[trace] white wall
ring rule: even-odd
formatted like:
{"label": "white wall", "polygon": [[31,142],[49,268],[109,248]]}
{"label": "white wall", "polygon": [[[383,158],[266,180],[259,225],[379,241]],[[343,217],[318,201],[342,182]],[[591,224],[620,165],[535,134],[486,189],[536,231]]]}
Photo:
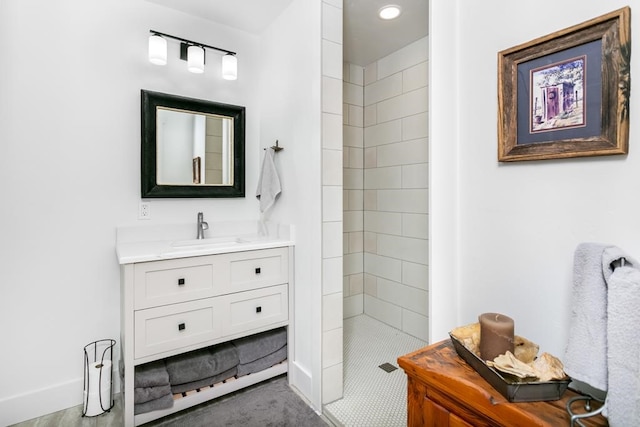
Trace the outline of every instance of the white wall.
{"label": "white wall", "polygon": [[310,7],[307,0],[295,0],[263,35],[261,46],[261,58],[263,65],[261,72],[261,122],[260,147],[271,147],[277,139],[284,149],[276,154],[275,163],[280,173],[282,193],[272,212],[267,212],[267,218],[281,222],[294,224],[296,237],[295,264],[295,359],[292,364],[292,381],[312,401],[316,408],[320,408],[320,357],[321,339],[320,335],[321,309],[321,243],[322,238],[321,217],[321,184],[320,59],[320,1]]}
{"label": "white wall", "polygon": [[[567,339],[574,249],[580,242],[597,241],[618,245],[636,257],[640,255],[637,220],[640,215],[640,165],[638,124],[632,111],[638,111],[640,98],[631,94],[630,154],[626,156],[599,157],[501,164],[497,162],[497,69],[497,52],[601,15],[628,4],[622,1],[573,0],[562,2],[547,0],[529,3],[493,0],[486,2],[431,2],[431,133],[431,252],[431,340],[446,338],[446,332],[456,326],[476,321],[479,313],[491,311],[503,312],[515,318],[517,333],[539,343],[542,350],[562,357]],[[640,72],[639,55],[631,55],[632,81],[637,81]],[[638,15],[632,14],[632,29],[640,26]]]}
{"label": "white wall", "polygon": [[[23,0],[0,1],[0,178],[4,185],[0,213],[1,265],[0,323],[4,325],[0,370],[0,425],[6,425],[82,403],[83,346],[102,337],[119,339],[119,268],[115,256],[115,227],[196,221],[196,212],[203,211],[209,223],[232,219],[258,219],[258,205],[254,195],[262,147],[280,138],[289,159],[281,162],[285,192],[280,202],[278,218],[295,223],[301,244],[295,268],[306,267],[300,281],[310,317],[314,314],[313,291],[319,295],[320,166],[319,153],[319,9],[304,10],[302,1],[295,1],[289,18],[301,21],[287,30],[296,36],[279,40],[283,55],[290,53],[289,44],[298,55],[294,63],[276,73],[271,63],[270,78],[261,82],[263,48],[275,49],[276,45],[262,45],[259,37],[138,0],[119,0],[106,2]],[[138,221],[140,194],[140,89],[150,90],[246,106],[246,199],[150,199],[151,221]],[[147,40],[150,28],[238,52],[238,81],[225,81],[219,76],[219,55],[207,52],[206,73],[198,75],[187,72],[185,62],[178,60],[178,45],[169,41],[169,64],[160,68],[147,61]],[[283,87],[277,94],[284,104],[282,117],[267,111],[273,104],[261,102],[260,83]],[[311,344],[302,340],[304,360],[313,358]],[[305,319],[300,326],[312,332],[312,319]],[[293,82],[296,92],[288,91],[286,83]],[[292,81],[282,71],[296,76]]]}
{"label": "white wall", "polygon": [[342,396],[342,255],[341,251],[342,221],[342,143],[341,132],[342,98],[341,94],[342,30],[342,0],[295,0],[262,36],[261,103],[261,147],[269,147],[277,140],[284,149],[276,154],[276,166],[281,172],[282,195],[273,210],[265,217],[281,222],[294,224],[296,237],[294,302],[295,306],[294,352],[289,379],[308,399],[314,409],[321,411],[321,405]]}

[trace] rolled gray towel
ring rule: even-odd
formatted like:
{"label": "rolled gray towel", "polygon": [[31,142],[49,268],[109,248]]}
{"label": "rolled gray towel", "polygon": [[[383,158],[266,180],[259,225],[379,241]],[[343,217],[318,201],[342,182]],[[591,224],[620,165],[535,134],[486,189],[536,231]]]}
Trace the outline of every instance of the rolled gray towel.
{"label": "rolled gray towel", "polygon": [[246,364],[240,364],[237,368],[238,372],[237,374],[239,377],[245,375],[261,371],[270,367],[287,359],[287,346],[285,346],[276,351],[271,354],[261,358],[253,361]]}
{"label": "rolled gray towel", "polygon": [[225,343],[215,346],[182,354],[166,359],[166,366],[169,377],[169,381],[171,385],[184,384],[215,376],[228,370],[236,366],[239,361],[236,348],[231,343]]}
{"label": "rolled gray towel", "polygon": [[138,404],[134,404],[134,415],[142,414],[156,410],[167,409],[173,407],[173,397],[170,393],[157,399],[149,401],[144,403]]}
{"label": "rolled gray towel", "polygon": [[283,327],[238,339],[232,341],[238,351],[239,364],[246,364],[271,354],[280,349],[287,344],[287,330]]}
{"label": "rolled gray towel", "polygon": [[171,387],[168,383],[166,385],[150,387],[144,387],[134,388],[134,404],[139,404],[158,399],[168,394],[171,394]]}
{"label": "rolled gray towel", "polygon": [[170,384],[169,377],[164,360],[156,361],[141,365],[135,367],[134,384],[134,388],[162,386]]}
{"label": "rolled gray towel", "polygon": [[229,370],[212,377],[206,378],[188,383],[182,384],[176,384],[171,386],[171,391],[173,394],[186,392],[213,385],[220,382],[235,376],[237,373],[237,367],[234,367]]}

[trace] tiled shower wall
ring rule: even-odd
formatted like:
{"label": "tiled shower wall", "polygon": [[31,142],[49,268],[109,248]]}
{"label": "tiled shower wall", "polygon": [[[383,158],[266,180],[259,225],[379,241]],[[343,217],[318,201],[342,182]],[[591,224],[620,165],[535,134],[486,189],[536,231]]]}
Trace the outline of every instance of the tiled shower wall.
{"label": "tiled shower wall", "polygon": [[364,289],[364,266],[363,262],[364,200],[364,103],[364,68],[353,64],[345,64],[343,70],[343,169],[344,179],[343,204],[344,208],[343,217],[343,274],[344,318],[351,317],[363,313],[364,307],[363,293]]}
{"label": "tiled shower wall", "polygon": [[343,391],[343,299],[341,281],[343,273],[342,248],[342,194],[343,188],[342,161],[342,40],[343,4],[342,0],[323,0],[322,5],[322,240],[322,404],[331,402],[342,397]]}
{"label": "tiled shower wall", "polygon": [[[345,317],[364,313],[418,338],[428,340],[428,89],[428,38],[423,38],[365,67],[361,75],[356,66],[348,65],[344,67],[343,139],[344,143],[344,269],[343,284]],[[357,95],[360,86],[362,95]]]}

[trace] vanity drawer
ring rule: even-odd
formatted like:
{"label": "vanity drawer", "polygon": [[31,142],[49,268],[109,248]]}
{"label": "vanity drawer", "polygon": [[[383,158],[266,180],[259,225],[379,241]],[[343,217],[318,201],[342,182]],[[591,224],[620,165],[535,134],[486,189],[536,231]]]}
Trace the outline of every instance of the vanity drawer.
{"label": "vanity drawer", "polygon": [[135,358],[140,358],[218,338],[222,336],[222,319],[223,311],[220,300],[216,298],[211,298],[191,302],[135,311],[134,325]]}
{"label": "vanity drawer", "polygon": [[278,248],[230,253],[170,260],[154,261],[135,264],[134,271],[134,309],[142,309],[182,302],[287,283],[288,279],[288,248]]}
{"label": "vanity drawer", "polygon": [[288,283],[288,247],[263,250],[234,253],[225,255],[229,261],[229,270],[228,292],[235,292],[248,290]]}
{"label": "vanity drawer", "polygon": [[221,297],[224,302],[225,311],[222,324],[224,335],[231,335],[251,330],[257,328],[281,322],[286,322],[288,319],[288,285],[284,284],[250,291],[241,292]]}
{"label": "vanity drawer", "polygon": [[152,307],[214,296],[215,292],[213,277],[215,267],[211,257],[196,257],[192,258],[140,263],[135,265],[134,279],[135,287],[134,293],[135,309],[148,308]]}

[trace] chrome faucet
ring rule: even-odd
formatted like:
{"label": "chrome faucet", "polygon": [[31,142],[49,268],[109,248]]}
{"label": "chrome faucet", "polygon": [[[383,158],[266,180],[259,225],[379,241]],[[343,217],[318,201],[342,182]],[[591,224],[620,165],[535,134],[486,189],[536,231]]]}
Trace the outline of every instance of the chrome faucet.
{"label": "chrome faucet", "polygon": [[204,239],[204,230],[208,230],[208,223],[203,220],[203,214],[204,213],[200,212],[197,215],[197,239]]}

